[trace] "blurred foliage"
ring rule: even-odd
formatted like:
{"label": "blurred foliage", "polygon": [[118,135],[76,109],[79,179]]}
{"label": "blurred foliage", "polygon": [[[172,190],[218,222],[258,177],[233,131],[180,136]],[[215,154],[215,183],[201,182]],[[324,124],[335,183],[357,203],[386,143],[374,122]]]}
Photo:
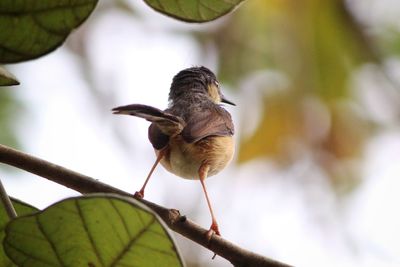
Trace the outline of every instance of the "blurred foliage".
{"label": "blurred foliage", "polygon": [[228,1],[224,0],[190,0],[180,1],[158,0],[145,0],[144,2],[159,12],[172,17],[176,19],[188,22],[205,22],[213,20],[218,18],[228,13],[239,4],[244,0],[232,0]]}
{"label": "blurred foliage", "polygon": [[21,110],[21,106],[12,93],[12,91],[7,90],[4,88],[0,88],[0,143],[3,144],[15,147],[19,147],[18,143],[17,138],[15,131],[14,125],[16,125],[16,119],[19,114]]}
{"label": "blurred foliage", "polygon": [[312,93],[316,93],[328,99],[335,97],[346,96],[348,90],[345,85],[347,76],[356,64],[372,57],[370,49],[359,35],[353,33],[360,30],[352,19],[341,1],[333,0],[321,2],[317,0],[289,1],[272,0],[268,1],[257,0],[250,1],[234,14],[231,21],[213,34],[212,38],[216,40],[220,52],[221,75],[228,80],[237,79],[250,72],[262,68],[275,68],[283,72],[296,82],[296,90],[302,91],[307,90]]}
{"label": "blurred foliage", "polygon": [[388,27],[380,34],[380,38],[383,42],[380,42],[380,47],[381,51],[385,54],[399,57],[400,55],[400,30],[394,27]]}
{"label": "blurred foliage", "polygon": [[[372,132],[373,125],[353,96],[354,92],[350,85],[350,80],[356,68],[364,63],[370,62],[379,63],[380,59],[376,52],[373,44],[353,15],[347,8],[344,1],[336,0],[321,1],[317,0],[292,1],[288,0],[256,0],[247,2],[236,12],[217,30],[207,35],[208,40],[214,40],[217,46],[220,66],[220,76],[224,82],[232,84],[236,87],[241,81],[257,71],[279,71],[288,81],[285,90],[274,90],[267,86],[259,92],[264,104],[261,110],[261,120],[257,128],[251,136],[244,136],[241,141],[238,158],[241,163],[265,156],[272,158],[285,165],[291,163],[304,153],[311,156],[327,174],[337,188],[351,188],[358,179],[356,165],[348,164],[358,158],[362,153],[365,145]],[[244,118],[243,127],[247,127],[248,118]],[[240,88],[245,91],[250,88]]]}

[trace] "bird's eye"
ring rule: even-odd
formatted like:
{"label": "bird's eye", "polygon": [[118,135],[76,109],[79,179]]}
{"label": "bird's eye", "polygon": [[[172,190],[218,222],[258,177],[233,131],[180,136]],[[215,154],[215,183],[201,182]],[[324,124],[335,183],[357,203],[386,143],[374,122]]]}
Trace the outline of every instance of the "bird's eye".
{"label": "bird's eye", "polygon": [[219,89],[220,85],[218,81],[214,81],[214,83]]}

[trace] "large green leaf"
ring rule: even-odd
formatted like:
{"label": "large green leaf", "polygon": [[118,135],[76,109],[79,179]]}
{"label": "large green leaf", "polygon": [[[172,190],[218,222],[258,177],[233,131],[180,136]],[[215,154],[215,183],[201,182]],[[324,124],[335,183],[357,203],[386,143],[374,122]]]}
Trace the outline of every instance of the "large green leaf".
{"label": "large green leaf", "polygon": [[17,1],[13,0],[4,0],[0,2],[0,23],[1,27],[0,34],[0,62],[7,63],[18,62],[35,58],[52,51],[63,43],[72,30],[79,26],[90,14],[96,5],[98,0],[59,0],[55,1],[49,0],[21,0]]}
{"label": "large green leaf", "polygon": [[6,228],[6,237],[3,243],[7,254],[17,265],[42,267],[49,266],[72,266],[76,267],[101,266],[138,266],[142,267],[151,266],[183,266],[175,245],[163,224],[157,216],[134,199],[107,194],[97,194],[63,200],[53,205],[41,212],[16,219],[8,224]]}
{"label": "large green leaf", "polygon": [[[12,202],[15,209],[18,215],[26,215],[38,211],[35,207],[31,206],[30,205],[15,199],[13,199]],[[9,218],[5,210],[1,204],[0,206],[0,240],[1,242],[4,238],[5,234],[4,229],[9,220]],[[5,254],[3,248],[3,246],[1,246],[0,253],[0,266],[4,267],[8,267],[15,266]]]}
{"label": "large green leaf", "polygon": [[4,68],[0,66],[0,86],[5,86],[18,85],[19,83],[18,81],[13,74],[12,74]]}
{"label": "large green leaf", "polygon": [[145,0],[146,3],[157,11],[164,14],[186,22],[205,22],[213,20],[218,18],[228,13],[233,10],[233,9],[244,0],[173,0],[175,1],[167,0]]}

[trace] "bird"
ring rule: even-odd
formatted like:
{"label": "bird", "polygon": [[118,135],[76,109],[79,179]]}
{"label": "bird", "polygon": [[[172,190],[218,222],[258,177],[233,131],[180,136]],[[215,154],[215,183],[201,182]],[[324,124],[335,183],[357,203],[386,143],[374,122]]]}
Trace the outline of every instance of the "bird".
{"label": "bird", "polygon": [[208,239],[214,234],[220,236],[219,228],[205,183],[205,179],[218,173],[226,167],[233,157],[235,148],[234,137],[234,125],[230,113],[223,107],[223,103],[235,106],[233,102],[229,101],[221,92],[220,85],[214,73],[209,69],[203,66],[196,66],[181,70],[173,77],[168,97],[169,103],[167,109],[163,110],[150,106],[141,104],[133,104],[112,108],[113,114],[131,115],[145,119],[151,123],[148,129],[148,138],[154,149],[156,155],[156,159],[141,189],[135,193],[136,197],[143,198],[146,186],[156,167],[160,163],[167,170],[177,176],[187,179],[200,180],[211,217],[212,223],[207,233]]}

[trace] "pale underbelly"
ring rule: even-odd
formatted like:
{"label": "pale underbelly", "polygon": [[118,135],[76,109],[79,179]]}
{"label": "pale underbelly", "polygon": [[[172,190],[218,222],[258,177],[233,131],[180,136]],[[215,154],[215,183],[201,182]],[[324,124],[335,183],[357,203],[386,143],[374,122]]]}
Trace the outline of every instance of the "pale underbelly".
{"label": "pale underbelly", "polygon": [[200,140],[199,142],[191,144],[183,142],[179,140],[170,143],[169,153],[161,160],[161,164],[170,172],[180,177],[187,179],[199,179],[199,169],[202,164],[208,164],[210,168],[207,177],[213,176],[222,170],[232,159],[234,152],[234,142],[232,137],[228,136],[220,137],[215,136],[212,138]]}

